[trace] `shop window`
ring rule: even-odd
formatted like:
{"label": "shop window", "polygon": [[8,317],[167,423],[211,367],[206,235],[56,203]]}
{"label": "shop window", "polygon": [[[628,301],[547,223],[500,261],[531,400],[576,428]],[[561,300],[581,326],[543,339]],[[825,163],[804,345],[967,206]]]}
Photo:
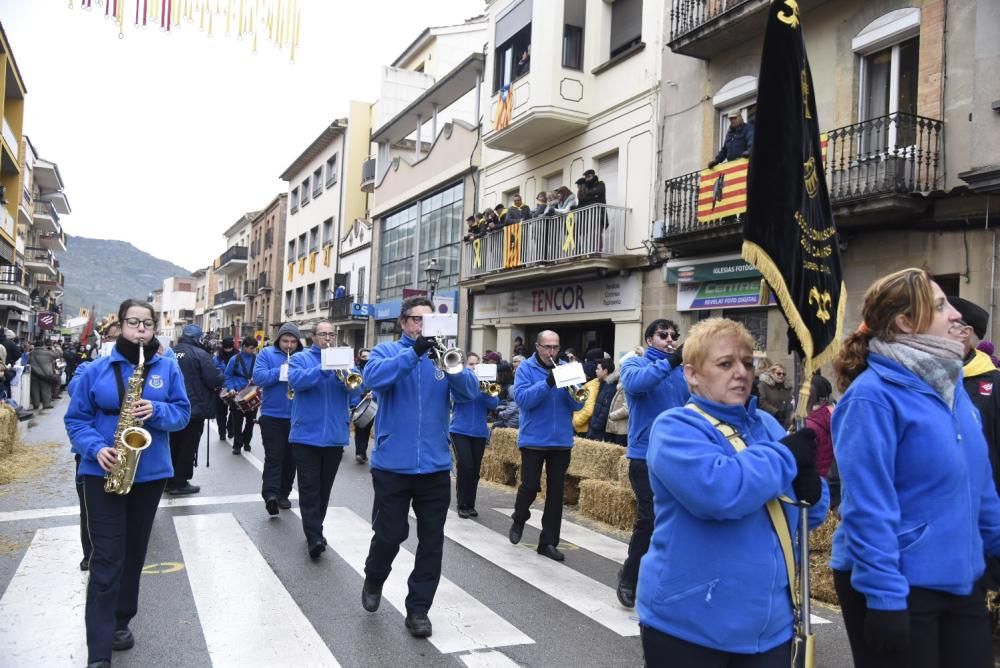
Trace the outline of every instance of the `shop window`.
{"label": "shop window", "polygon": [[732,309],[724,310],[722,317],[742,323],[749,330],[755,341],[755,349],[766,353],[768,350],[768,339],[767,335],[768,329],[768,319],[769,309]]}

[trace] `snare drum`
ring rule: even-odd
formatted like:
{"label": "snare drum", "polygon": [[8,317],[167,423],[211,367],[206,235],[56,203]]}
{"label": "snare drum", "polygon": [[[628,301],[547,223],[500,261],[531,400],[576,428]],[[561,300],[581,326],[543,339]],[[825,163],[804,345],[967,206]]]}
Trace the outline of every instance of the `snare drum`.
{"label": "snare drum", "polygon": [[260,388],[254,384],[249,384],[238,392],[234,397],[233,401],[237,408],[239,410],[245,414],[254,414],[260,405],[262,398]]}
{"label": "snare drum", "polygon": [[357,428],[363,429],[369,426],[374,419],[378,409],[378,405],[376,400],[373,395],[368,395],[359,402],[357,406],[353,409],[351,417],[354,425]]}

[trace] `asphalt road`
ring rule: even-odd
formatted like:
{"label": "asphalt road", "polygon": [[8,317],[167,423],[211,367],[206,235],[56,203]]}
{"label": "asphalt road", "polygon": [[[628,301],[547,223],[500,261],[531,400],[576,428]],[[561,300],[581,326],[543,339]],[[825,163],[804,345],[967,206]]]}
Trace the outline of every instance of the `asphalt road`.
{"label": "asphalt road", "polygon": [[[414,522],[378,613],[369,614],[360,607],[363,557],[367,551],[372,492],[367,466],[356,465],[348,448],[335,484],[325,531],[331,547],[316,563],[308,558],[299,518],[290,510],[270,519],[259,496],[261,448],[256,434],[250,456],[232,456],[229,445],[218,442],[213,431],[210,468],[197,467],[194,482],[202,486],[201,494],[161,503],[149,547],[138,616],[131,623],[137,646],[114,655],[115,666],[335,666],[642,666],[636,614],[618,606],[613,591],[626,547],[619,533],[595,525],[568,509],[564,521],[565,564],[556,564],[532,552],[539,531],[529,526],[520,547],[507,542],[508,516],[499,510],[514,506],[511,489],[482,485],[476,521],[448,517],[442,586],[430,614],[435,633],[429,641],[410,638],[403,625],[406,567],[400,566],[417,548]],[[62,426],[65,398],[52,413],[38,418],[26,440],[41,451],[54,441],[55,462],[30,479],[0,486],[0,666],[81,666],[87,662],[82,616],[87,575],[77,570],[80,557],[72,460]],[[818,666],[833,668],[852,665],[839,613],[815,603]]]}

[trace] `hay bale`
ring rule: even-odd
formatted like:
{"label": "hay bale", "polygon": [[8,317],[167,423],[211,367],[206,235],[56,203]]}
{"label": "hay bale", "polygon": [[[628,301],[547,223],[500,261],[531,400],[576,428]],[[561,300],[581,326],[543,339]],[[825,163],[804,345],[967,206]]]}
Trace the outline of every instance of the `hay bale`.
{"label": "hay bale", "polygon": [[629,476],[629,459],[624,456],[624,450],[623,455],[618,461],[617,464],[616,479],[619,486],[629,489],[631,489],[631,482]]}
{"label": "hay bale", "polygon": [[564,505],[574,506],[578,504],[579,500],[581,479],[575,476],[567,474],[566,476],[564,488],[563,501]]}
{"label": "hay bale", "polygon": [[629,529],[633,526],[635,515],[635,500],[631,490],[627,490],[614,483],[602,480],[582,480],[580,484],[579,509],[581,513],[589,517],[621,529]]}
{"label": "hay bale", "polygon": [[18,420],[16,412],[13,408],[6,404],[0,404],[0,457],[6,456],[12,453],[18,441]]}
{"label": "hay bale", "polygon": [[517,445],[517,438],[518,432],[516,429],[504,428],[493,429],[490,439],[489,446],[486,451],[491,453],[500,460],[520,466],[520,456]]}
{"label": "hay bale", "polygon": [[833,605],[840,605],[833,583],[833,574],[829,564],[833,535],[840,522],[839,514],[831,512],[824,523],[810,533],[810,558],[811,578],[810,582],[812,598]]}
{"label": "hay bale", "polygon": [[516,469],[513,465],[494,456],[490,456],[488,450],[482,461],[480,473],[481,478],[496,483],[509,486],[514,485],[516,478]]}
{"label": "hay bale", "polygon": [[568,472],[572,475],[582,479],[591,479],[609,481],[617,481],[618,475],[618,463],[624,456],[624,450],[616,444],[591,440],[582,438],[575,438],[571,461]]}

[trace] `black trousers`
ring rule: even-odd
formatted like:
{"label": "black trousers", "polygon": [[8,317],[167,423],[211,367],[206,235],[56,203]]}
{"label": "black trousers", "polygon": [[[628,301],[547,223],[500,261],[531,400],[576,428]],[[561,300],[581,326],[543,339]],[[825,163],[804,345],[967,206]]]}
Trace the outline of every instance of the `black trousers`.
{"label": "black trousers", "polygon": [[237,411],[226,401],[217,396],[215,397],[216,406],[216,422],[220,439],[225,439],[228,432],[232,432],[232,417],[231,413],[235,413]]}
{"label": "black trousers", "polygon": [[726,652],[691,643],[641,624],[640,632],[646,666],[650,668],[666,667],[675,668],[788,668],[791,664],[791,642],[782,644],[766,652],[755,654],[742,654]]}
{"label": "black trousers", "polygon": [[299,506],[304,534],[309,544],[323,542],[323,522],[325,518],[332,488],[343,454],[344,447],[320,447],[293,443],[291,446],[294,456],[298,476]]}
{"label": "black trousers", "polygon": [[516,496],[515,507],[511,520],[522,525],[530,518],[530,507],[540,490],[542,467],[544,462],[547,482],[539,547],[546,545],[558,546],[560,539],[560,535],[565,479],[571,457],[571,450],[567,448],[521,448],[521,482]]}
{"label": "black trousers", "polygon": [[93,545],[90,561],[85,613],[88,648],[88,662],[111,659],[114,630],[126,628],[138,609],[139,581],[158,504],[165,486],[165,479],[135,484],[128,495],[109,494],[104,491],[104,477],[84,475],[82,482],[87,513],[88,528]]}
{"label": "black trousers", "polygon": [[637,501],[636,516],[627,556],[622,569],[621,579],[625,582],[634,586],[637,582],[640,560],[648,550],[654,523],[654,514],[653,495],[646,461],[639,459],[629,459],[629,478]]}
{"label": "black trousers", "polygon": [[411,503],[416,516],[418,543],[413,570],[408,580],[408,595],[404,604],[409,613],[427,613],[431,606],[440,580],[444,538],[444,526],[450,501],[450,471],[410,475],[372,469],[374,496],[372,519],[374,533],[365,567],[366,578],[375,583],[383,583],[390,574],[393,560],[398,553],[400,544],[407,539],[409,532],[408,514]]}
{"label": "black trousers", "polygon": [[87,519],[86,504],[84,498],[84,484],[83,477],[79,475],[79,468],[81,455],[75,454],[75,486],[80,508],[80,523],[81,543],[83,554],[83,558],[89,560],[92,550],[92,545],[87,524]]}
{"label": "black trousers", "polygon": [[985,587],[982,581],[975,585],[970,596],[960,596],[912,586],[907,602],[910,618],[910,642],[907,650],[897,655],[886,655],[874,652],[865,641],[864,628],[867,605],[865,596],[853,588],[850,581],[850,572],[834,570],[834,583],[838,596],[853,657],[855,668],[990,668],[993,664],[991,630],[985,602]]}
{"label": "black trousers", "polygon": [[371,421],[367,427],[361,428],[355,427],[354,434],[355,451],[357,455],[361,455],[367,457],[367,450],[369,443],[371,431],[375,421]]}
{"label": "black trousers", "polygon": [[455,453],[457,463],[456,470],[456,500],[458,509],[471,509],[475,507],[477,491],[482,461],[486,445],[486,438],[469,436],[461,434],[454,433],[450,434]]}
{"label": "black trousers", "polygon": [[250,414],[246,414],[232,406],[231,411],[230,420],[233,426],[232,430],[234,434],[234,448],[249,445],[252,438],[253,428],[257,414],[257,410]]}
{"label": "black trousers", "polygon": [[290,430],[290,419],[261,416],[258,420],[265,456],[262,477],[262,497],[266,500],[271,497],[287,499],[291,491],[296,473],[296,463],[292,447],[288,441]]}
{"label": "black trousers", "polygon": [[194,461],[196,457],[200,439],[204,428],[204,418],[192,417],[186,427],[178,431],[169,433],[171,457],[174,472],[174,476],[168,485],[172,487],[183,487],[193,476]]}

